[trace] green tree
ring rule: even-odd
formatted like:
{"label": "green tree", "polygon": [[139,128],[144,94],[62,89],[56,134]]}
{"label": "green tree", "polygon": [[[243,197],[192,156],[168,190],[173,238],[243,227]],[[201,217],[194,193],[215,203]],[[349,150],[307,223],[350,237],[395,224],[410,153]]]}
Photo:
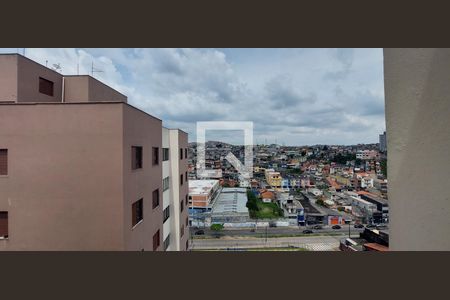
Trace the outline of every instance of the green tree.
{"label": "green tree", "polygon": [[380,163],[381,171],[383,175],[387,178],[387,159],[382,159]]}
{"label": "green tree", "polygon": [[223,230],[224,227],[223,224],[212,224],[210,228],[212,230],[217,232]]}

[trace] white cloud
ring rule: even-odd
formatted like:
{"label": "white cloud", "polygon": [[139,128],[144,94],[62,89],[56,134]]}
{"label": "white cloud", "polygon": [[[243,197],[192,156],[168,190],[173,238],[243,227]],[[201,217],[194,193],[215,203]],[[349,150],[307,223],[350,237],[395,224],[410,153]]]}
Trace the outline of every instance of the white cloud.
{"label": "white cloud", "polygon": [[[128,96],[129,103],[163,120],[166,126],[183,128],[195,138],[195,121],[216,120],[239,120],[255,122],[255,137],[261,142],[267,138],[268,142],[283,142],[289,145],[298,144],[332,143],[345,144],[377,141],[378,134],[384,129],[384,99],[381,49],[150,49],[27,49],[26,55],[44,65],[60,64],[64,74],[77,74],[77,65],[80,74],[90,74],[92,65],[103,72],[94,73],[95,77]],[[3,51],[11,52],[14,48]]]}

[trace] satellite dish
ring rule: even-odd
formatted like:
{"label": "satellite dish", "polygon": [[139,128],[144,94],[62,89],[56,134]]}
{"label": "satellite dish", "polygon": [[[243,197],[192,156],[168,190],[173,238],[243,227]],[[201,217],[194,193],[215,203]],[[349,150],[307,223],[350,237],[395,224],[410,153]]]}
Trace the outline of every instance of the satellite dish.
{"label": "satellite dish", "polygon": [[53,64],[53,70],[57,71],[60,70],[61,70],[61,68],[60,63],[56,64]]}

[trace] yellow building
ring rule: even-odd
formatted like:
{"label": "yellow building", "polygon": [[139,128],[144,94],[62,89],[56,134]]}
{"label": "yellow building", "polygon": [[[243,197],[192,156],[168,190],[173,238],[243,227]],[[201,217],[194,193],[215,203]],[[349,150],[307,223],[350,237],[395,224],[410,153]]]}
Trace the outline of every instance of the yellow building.
{"label": "yellow building", "polygon": [[274,188],[280,188],[281,186],[282,178],[279,172],[276,172],[272,169],[266,169],[265,172],[265,177],[267,184]]}

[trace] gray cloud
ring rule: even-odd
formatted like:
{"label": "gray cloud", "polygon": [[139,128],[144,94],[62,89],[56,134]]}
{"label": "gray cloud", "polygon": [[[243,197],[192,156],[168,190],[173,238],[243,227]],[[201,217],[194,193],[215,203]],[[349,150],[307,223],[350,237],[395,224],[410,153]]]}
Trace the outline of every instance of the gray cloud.
{"label": "gray cloud", "polygon": [[92,62],[105,72],[96,74],[97,78],[129,96],[129,103],[163,120],[164,126],[179,127],[187,131],[193,140],[195,136],[195,125],[196,121],[225,120],[254,121],[255,137],[261,142],[267,139],[293,145],[298,144],[332,143],[345,144],[376,141],[380,132],[384,129],[384,103],[382,69],[382,52],[378,49],[305,49],[300,51],[287,49],[227,49],[228,56],[222,51],[211,49],[26,49],[29,57],[41,63],[61,63],[64,73],[76,74],[77,61],[80,61],[80,73],[88,73]]}

